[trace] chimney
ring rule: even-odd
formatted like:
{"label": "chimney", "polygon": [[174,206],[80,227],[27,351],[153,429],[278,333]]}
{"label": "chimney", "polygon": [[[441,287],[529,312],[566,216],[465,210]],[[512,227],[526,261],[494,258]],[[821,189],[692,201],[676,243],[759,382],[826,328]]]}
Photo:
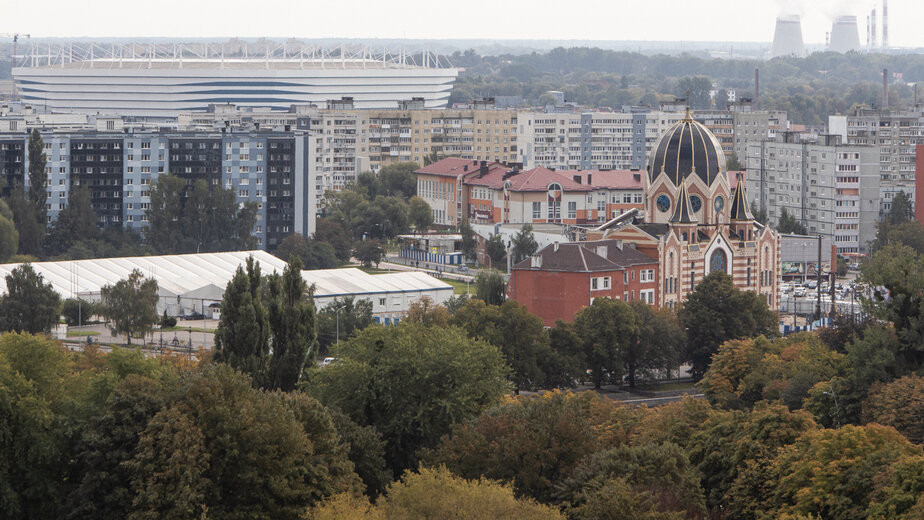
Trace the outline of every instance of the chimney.
{"label": "chimney", "polygon": [[882,109],[884,110],[888,108],[889,91],[888,86],[888,69],[884,67],[882,74]]}
{"label": "chimney", "polygon": [[873,50],[877,48],[877,20],[876,9],[877,8],[873,7],[870,17],[870,38],[869,36],[870,44],[870,50]]}
{"label": "chimney", "polygon": [[481,161],[482,164],[480,165],[478,177],[480,178],[487,174],[488,174],[489,169],[486,163],[486,161]]}
{"label": "chimney", "polygon": [[608,258],[608,248],[606,245],[596,246],[596,254],[604,258]]}
{"label": "chimney", "polygon": [[887,0],[883,0],[882,23],[882,47],[884,51],[887,51],[889,46],[888,39],[888,19]]}
{"label": "chimney", "polygon": [[559,250],[559,245],[560,245],[558,241],[555,241],[553,244],[553,251],[556,252]]}
{"label": "chimney", "polygon": [[760,95],[759,82],[759,68],[755,68],[755,77],[754,90],[755,88],[754,97],[754,109],[759,111],[759,99]]}
{"label": "chimney", "polygon": [[464,165],[463,166],[463,172],[467,172],[468,170],[468,165],[466,164]]}

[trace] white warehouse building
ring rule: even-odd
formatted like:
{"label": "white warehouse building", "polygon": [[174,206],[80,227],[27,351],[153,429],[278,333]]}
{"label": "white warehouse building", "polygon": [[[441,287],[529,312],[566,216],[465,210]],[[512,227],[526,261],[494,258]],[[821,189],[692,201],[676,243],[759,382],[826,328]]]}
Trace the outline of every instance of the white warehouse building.
{"label": "white warehouse building", "polygon": [[[251,255],[258,263],[264,275],[283,270],[287,263],[263,250],[233,252],[41,262],[32,263],[32,268],[50,284],[62,299],[79,298],[89,301],[100,301],[102,288],[127,278],[134,269],[140,270],[145,276],[157,279],[160,297],[157,310],[174,316],[196,312],[205,314],[210,304],[221,303],[225,288],[239,266],[243,266]],[[399,272],[373,275],[354,268],[301,271],[309,286],[314,284],[316,305],[319,310],[338,297],[351,297],[372,302],[374,319],[379,323],[398,323],[412,303],[426,296],[438,303],[444,303],[454,294],[452,286],[421,272]],[[6,276],[20,264],[2,264],[0,268],[0,292],[6,294]]]}

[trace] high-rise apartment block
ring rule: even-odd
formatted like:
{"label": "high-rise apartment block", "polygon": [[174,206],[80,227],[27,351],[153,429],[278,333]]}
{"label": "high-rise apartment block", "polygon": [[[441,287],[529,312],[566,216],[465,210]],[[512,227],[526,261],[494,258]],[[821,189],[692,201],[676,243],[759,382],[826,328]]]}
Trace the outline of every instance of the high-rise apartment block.
{"label": "high-rise apartment block", "polygon": [[747,150],[747,186],[760,210],[766,210],[769,222],[777,222],[784,209],[805,225],[809,234],[833,239],[839,254],[855,255],[867,252],[869,242],[874,239],[879,212],[879,195],[880,183],[878,150],[872,146],[843,144],[841,136],[822,134],[814,137],[786,131],[773,140],[749,143]]}

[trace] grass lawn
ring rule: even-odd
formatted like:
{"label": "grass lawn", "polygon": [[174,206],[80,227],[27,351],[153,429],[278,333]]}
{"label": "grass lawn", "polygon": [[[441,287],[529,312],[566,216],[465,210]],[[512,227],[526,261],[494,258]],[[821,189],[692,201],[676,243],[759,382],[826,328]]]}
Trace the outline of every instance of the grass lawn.
{"label": "grass lawn", "polygon": [[97,331],[81,330],[76,330],[72,331],[70,330],[65,334],[69,337],[93,336],[99,336],[101,333]]}
{"label": "grass lawn", "polygon": [[188,331],[203,333],[214,333],[216,329],[209,329],[198,327],[194,327],[175,326],[171,327],[167,327],[158,329],[154,329],[154,332],[170,332],[174,331],[179,332],[190,332]]}
{"label": "grass lawn", "polygon": [[[441,279],[442,282],[452,285],[454,288],[454,294],[458,295],[463,294],[467,294],[467,286],[466,282],[459,281],[455,280],[445,279]],[[469,284],[468,292],[474,293],[474,287]]]}

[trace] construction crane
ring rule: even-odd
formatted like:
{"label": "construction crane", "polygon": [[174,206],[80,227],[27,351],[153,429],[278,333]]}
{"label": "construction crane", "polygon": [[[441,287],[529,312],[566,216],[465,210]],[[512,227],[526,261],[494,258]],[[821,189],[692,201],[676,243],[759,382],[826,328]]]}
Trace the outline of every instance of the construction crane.
{"label": "construction crane", "polygon": [[11,57],[11,62],[15,67],[15,63],[17,55],[17,48],[18,40],[22,37],[27,38],[31,38],[31,34],[16,33],[11,34],[0,34],[0,38],[12,38],[13,42]]}

